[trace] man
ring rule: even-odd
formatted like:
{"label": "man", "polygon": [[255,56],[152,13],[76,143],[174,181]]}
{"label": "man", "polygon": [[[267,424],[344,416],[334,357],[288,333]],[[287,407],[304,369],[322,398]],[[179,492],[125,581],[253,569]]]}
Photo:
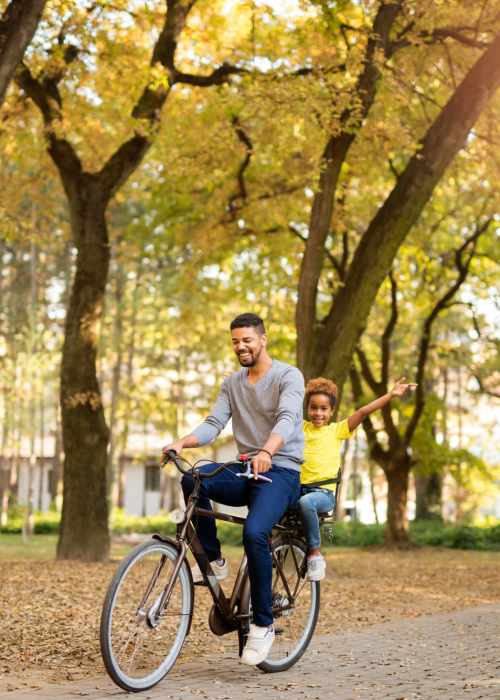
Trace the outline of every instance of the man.
{"label": "man", "polygon": [[[164,452],[172,448],[180,453],[182,449],[201,446],[213,441],[231,418],[234,437],[241,453],[256,453],[252,461],[253,479],[237,478],[235,471],[225,470],[215,477],[203,481],[199,506],[203,508],[211,508],[210,499],[231,506],[248,506],[248,514],[243,532],[243,542],[247,556],[254,624],[250,626],[249,637],[241,658],[242,662],[251,665],[259,664],[266,658],[274,640],[272,608],[272,563],[269,547],[269,536],[272,528],[291,504],[295,503],[300,494],[300,468],[303,457],[303,416],[304,380],[299,370],[289,365],[271,358],[267,351],[267,339],[262,319],[255,314],[247,313],[238,316],[230,324],[232,345],[242,368],[225,379],[211,414],[190,434],[165,447]],[[222,558],[214,519],[199,517],[197,531],[217,577],[221,580],[227,576],[227,564]],[[182,485],[186,501],[193,488],[193,477],[183,476]],[[265,473],[272,481],[258,479],[257,475]],[[206,471],[214,469],[211,464]]]}

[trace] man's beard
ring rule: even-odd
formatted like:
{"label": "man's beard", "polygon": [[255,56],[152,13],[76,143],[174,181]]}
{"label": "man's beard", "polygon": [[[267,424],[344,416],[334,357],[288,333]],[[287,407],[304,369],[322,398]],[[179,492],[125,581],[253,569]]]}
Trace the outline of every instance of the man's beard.
{"label": "man's beard", "polygon": [[241,366],[246,367],[251,367],[255,366],[258,361],[259,358],[262,350],[260,350],[254,355],[253,356],[251,352],[247,353],[249,354],[249,360],[245,361],[242,361],[241,356],[242,355],[238,355],[238,359],[240,363]]}

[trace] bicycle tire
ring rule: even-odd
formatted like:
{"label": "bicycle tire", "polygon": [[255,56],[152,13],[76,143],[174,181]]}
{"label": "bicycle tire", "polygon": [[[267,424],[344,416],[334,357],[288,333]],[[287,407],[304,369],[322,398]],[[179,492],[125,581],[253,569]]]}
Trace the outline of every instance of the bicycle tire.
{"label": "bicycle tire", "polygon": [[[308,581],[305,577],[305,566],[301,566],[307,553],[307,546],[303,540],[280,536],[271,542],[271,551],[273,558],[273,614],[275,630],[275,641],[267,658],[257,668],[267,673],[286,671],[301,658],[311,641],[318,620],[320,605],[320,583]],[[242,592],[239,611],[243,619],[248,619],[248,625],[240,634],[240,654],[243,647],[252,617],[250,593],[250,582],[248,578]],[[292,592],[297,588],[297,593],[291,602],[287,600],[288,596],[276,565],[277,555],[285,562],[285,577]],[[298,624],[298,632],[294,635],[290,627],[296,620]],[[291,566],[287,569],[287,559],[289,555]],[[292,547],[296,557],[292,557]]]}
{"label": "bicycle tire", "polygon": [[[174,543],[153,539],[134,548],[120,564],[111,581],[105,597],[101,616],[100,633],[101,654],[107,671],[114,682],[123,689],[132,692],[142,691],[152,687],[165,677],[177,660],[190,628],[193,610],[194,590],[191,573],[186,561],[181,565],[170,599],[160,614],[156,617],[161,595],[168,583],[179,553]],[[123,655],[130,656],[130,666],[135,662],[136,670],[126,669]],[[140,566],[145,570],[141,576]],[[125,612],[121,611],[122,602]]]}

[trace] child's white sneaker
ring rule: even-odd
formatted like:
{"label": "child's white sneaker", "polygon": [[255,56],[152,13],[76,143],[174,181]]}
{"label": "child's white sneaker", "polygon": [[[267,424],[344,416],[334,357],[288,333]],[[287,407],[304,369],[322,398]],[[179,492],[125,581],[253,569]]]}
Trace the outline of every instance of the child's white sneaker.
{"label": "child's white sneaker", "polygon": [[321,580],[325,577],[326,567],[326,562],[322,555],[317,555],[307,560],[307,576],[308,580],[313,581],[317,581]]}
{"label": "child's white sneaker", "polygon": [[262,627],[250,624],[250,629],[246,644],[241,657],[241,662],[248,665],[257,665],[263,662],[268,655],[275,638],[274,626]]}
{"label": "child's white sneaker", "polygon": [[[214,573],[217,580],[221,581],[227,578],[229,574],[229,566],[227,560],[223,559],[221,559],[210,562],[211,567]],[[193,579],[193,583],[199,583],[203,582],[203,576],[199,567],[198,564],[194,564],[191,570],[192,577]]]}

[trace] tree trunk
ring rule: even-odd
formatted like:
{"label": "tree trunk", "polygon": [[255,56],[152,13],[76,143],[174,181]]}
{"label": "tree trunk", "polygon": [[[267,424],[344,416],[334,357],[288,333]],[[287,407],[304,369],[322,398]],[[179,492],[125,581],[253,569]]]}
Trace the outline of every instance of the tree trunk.
{"label": "tree trunk", "polygon": [[394,460],[385,471],[388,484],[388,498],[387,519],[385,531],[385,541],[387,545],[397,547],[405,547],[409,545],[408,521],[407,512],[407,503],[409,479],[409,466],[406,460],[402,461]]}
{"label": "tree trunk", "polygon": [[70,201],[73,236],[78,248],[75,276],[66,317],[61,374],[61,401],[64,460],[64,478],[62,520],[57,553],[59,559],[67,558],[95,561],[107,559],[109,551],[109,539],[106,475],[109,432],[105,420],[97,374],[96,360],[98,331],[109,267],[110,253],[105,216],[105,206],[97,187],[89,186],[76,200]]}
{"label": "tree trunk", "polygon": [[368,466],[368,472],[370,487],[370,492],[372,504],[373,512],[376,524],[378,525],[380,521],[379,520],[377,505],[377,500],[375,490],[375,467],[374,463],[370,460]]}
{"label": "tree trunk", "polygon": [[381,3],[374,20],[373,29],[367,44],[363,69],[358,78],[353,97],[354,106],[346,107],[340,118],[339,130],[328,138],[324,148],[321,160],[318,185],[312,204],[309,223],[309,231],[299,274],[298,295],[295,318],[297,333],[297,363],[307,377],[313,376],[314,371],[317,289],[322,270],[325,253],[325,243],[330,230],[336,192],[342,166],[359,129],[374,103],[381,71],[377,61],[377,53],[389,54],[390,33],[402,9],[402,2]]}
{"label": "tree trunk", "polygon": [[11,0],[0,19],[0,107],[4,100],[6,91],[23,56],[27,47],[31,41],[38,25],[47,0]]}
{"label": "tree trunk", "polygon": [[436,472],[429,475],[415,474],[416,496],[416,519],[431,520],[442,520],[442,475]]}
{"label": "tree trunk", "polygon": [[0,477],[2,480],[0,517],[0,527],[6,527],[8,520],[8,510],[10,490],[10,481],[11,461],[7,457],[7,448],[9,435],[10,421],[10,405],[9,398],[6,391],[4,391],[4,404],[2,430],[2,436],[0,442],[0,462],[2,470]]}

